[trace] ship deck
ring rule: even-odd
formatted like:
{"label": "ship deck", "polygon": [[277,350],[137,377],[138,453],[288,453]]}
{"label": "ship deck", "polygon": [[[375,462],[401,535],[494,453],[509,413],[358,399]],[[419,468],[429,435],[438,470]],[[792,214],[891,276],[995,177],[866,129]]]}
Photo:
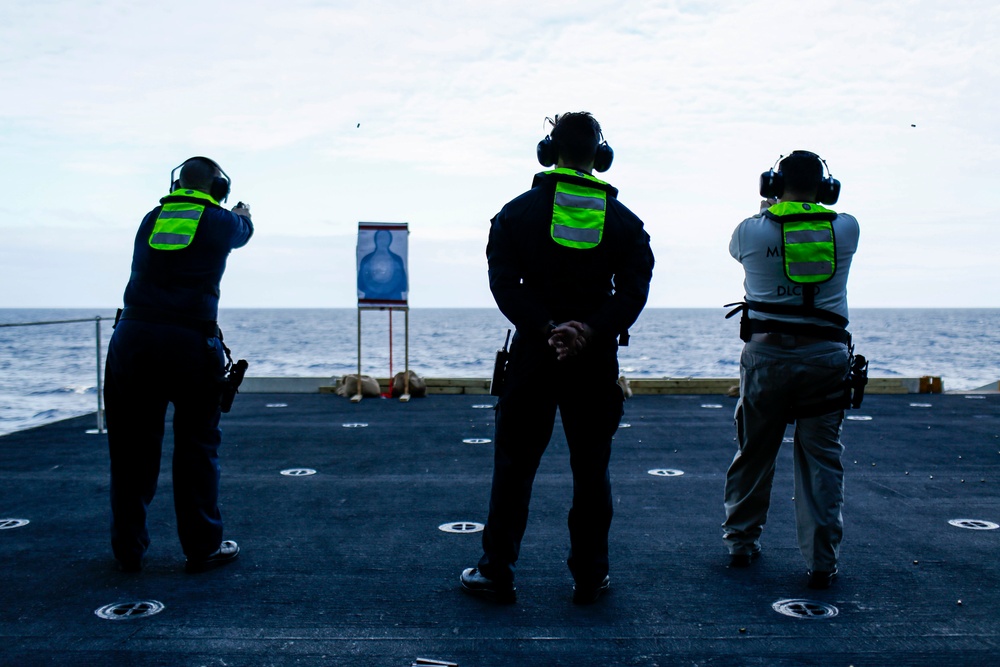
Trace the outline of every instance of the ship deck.
{"label": "ship deck", "polygon": [[[840,577],[829,591],[810,591],[794,537],[790,444],[781,450],[762,559],[748,569],[730,569],[720,533],[724,474],[735,450],[732,397],[701,395],[639,395],[628,401],[611,462],[616,514],[611,533],[612,589],[596,605],[581,607],[571,604],[572,581],[565,566],[570,478],[566,442],[558,427],[535,482],[532,510],[518,568],[519,601],[502,607],[461,593],[457,576],[480,557],[480,533],[461,530],[485,519],[492,463],[493,399],[487,396],[435,395],[408,402],[368,398],[356,404],[335,395],[317,394],[242,394],[224,421],[222,504],[227,537],[239,541],[243,551],[237,562],[205,573],[187,575],[176,534],[171,497],[169,426],[159,491],[150,513],[152,543],[143,573],[119,573],[109,552],[107,436],[91,433],[93,414],[0,437],[0,566],[0,665],[293,665],[410,666],[420,657],[468,667],[547,665],[790,665],[995,665],[1000,639],[1000,530],[987,529],[1000,521],[1000,395],[872,395],[845,423],[847,491]],[[94,613],[107,604],[162,603],[159,613],[133,616],[124,605],[107,620]],[[281,474],[305,468],[316,474]]]}

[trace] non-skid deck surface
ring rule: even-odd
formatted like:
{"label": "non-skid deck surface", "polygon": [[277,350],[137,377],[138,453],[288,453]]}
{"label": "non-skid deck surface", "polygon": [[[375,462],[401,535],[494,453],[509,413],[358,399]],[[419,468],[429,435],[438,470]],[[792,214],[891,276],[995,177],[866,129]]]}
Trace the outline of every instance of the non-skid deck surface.
{"label": "non-skid deck surface", "polygon": [[[558,428],[535,481],[531,515],[518,569],[519,603],[499,607],[461,593],[457,576],[480,557],[479,533],[444,533],[439,525],[485,521],[492,464],[492,444],[465,441],[492,438],[494,414],[489,396],[434,396],[407,403],[369,398],[356,405],[333,395],[241,395],[224,422],[222,499],[227,535],[244,549],[238,562],[204,574],[185,574],[172,510],[168,429],[160,488],[149,519],[153,542],[142,574],[117,573],[109,551],[107,437],[84,432],[93,426],[93,415],[0,437],[0,519],[27,519],[29,524],[0,530],[0,665],[293,665],[410,666],[419,656],[472,666],[568,665],[856,665],[997,665],[1000,652],[1000,530],[976,530],[950,525],[955,518],[1000,524],[1000,396],[870,396],[845,424],[847,494],[841,576],[830,591],[809,591],[794,536],[790,443],[781,452],[762,559],[747,570],[729,570],[720,532],[724,473],[734,451],[733,398],[645,395],[629,400],[611,461],[616,514],[612,529],[612,591],[592,607],[571,605],[571,580],[565,565],[570,478],[565,440]],[[156,615],[105,621],[94,611],[110,603],[156,601],[165,605]],[[806,617],[781,616],[771,605],[794,598],[818,602],[791,606]],[[315,475],[281,475],[281,470],[313,468]],[[652,476],[651,470],[684,471]]]}

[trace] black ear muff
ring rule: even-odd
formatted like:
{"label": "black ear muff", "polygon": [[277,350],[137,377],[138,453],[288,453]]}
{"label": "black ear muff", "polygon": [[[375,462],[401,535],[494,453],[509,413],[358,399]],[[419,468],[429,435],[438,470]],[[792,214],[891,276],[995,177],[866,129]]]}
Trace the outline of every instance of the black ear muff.
{"label": "black ear muff", "polygon": [[605,172],[611,167],[614,156],[614,150],[604,141],[599,144],[596,150],[594,160],[594,170],[601,172]]}
{"label": "black ear muff", "polygon": [[171,193],[179,189],[180,189],[180,183],[179,179],[173,179],[170,188]]}
{"label": "black ear muff", "polygon": [[230,183],[227,178],[219,177],[212,178],[213,179],[209,194],[216,200],[223,203],[227,198],[230,191]]}
{"label": "black ear muff", "polygon": [[835,179],[830,175],[821,181],[817,190],[817,201],[822,204],[829,205],[836,204],[839,198],[841,187],[839,180]]}
{"label": "black ear muff", "polygon": [[780,198],[784,190],[784,181],[783,176],[780,171],[776,171],[772,169],[761,174],[759,184],[759,192],[760,196],[766,199],[775,198]]}
{"label": "black ear muff", "polygon": [[[825,176],[820,181],[817,187],[816,200],[820,204],[833,205],[838,201],[841,188],[841,184],[838,179],[833,178],[826,161],[816,154],[806,151],[794,151],[793,154],[803,155],[820,160]],[[779,156],[778,160],[770,170],[761,174],[759,185],[759,194],[765,198],[781,198],[784,191],[784,178],[780,170],[774,170],[785,156]]]}
{"label": "black ear muff", "polygon": [[536,151],[536,156],[540,164],[545,167],[550,167],[557,163],[558,159],[558,151],[555,143],[550,136],[547,136],[537,144]]}
{"label": "black ear muff", "polygon": [[[545,167],[550,167],[558,162],[558,150],[555,143],[549,135],[539,142],[536,148],[536,156],[540,164]],[[594,170],[600,172],[605,172],[611,167],[614,157],[614,151],[606,142],[602,142],[596,149],[594,160]]]}

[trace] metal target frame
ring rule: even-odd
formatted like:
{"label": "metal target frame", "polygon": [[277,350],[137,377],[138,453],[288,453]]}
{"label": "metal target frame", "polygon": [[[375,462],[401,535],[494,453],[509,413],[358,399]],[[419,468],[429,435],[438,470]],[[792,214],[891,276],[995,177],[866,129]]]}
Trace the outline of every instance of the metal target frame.
{"label": "metal target frame", "polygon": [[[404,357],[403,393],[399,398],[400,403],[410,401],[409,384],[409,326],[408,287],[403,299],[399,301],[392,301],[384,299],[372,299],[362,297],[359,289],[357,320],[357,348],[358,354],[357,377],[357,393],[350,397],[351,402],[358,403],[363,399],[361,386],[362,370],[362,311],[389,311],[389,353],[390,363],[388,383],[389,395],[392,391],[392,315],[393,311],[403,311],[405,316],[404,327]],[[362,235],[370,231],[389,231],[392,235],[401,232],[407,236],[409,235],[408,223],[376,222],[359,222],[358,251],[358,272],[360,282],[360,251]],[[407,282],[409,282],[408,255],[404,260]]]}

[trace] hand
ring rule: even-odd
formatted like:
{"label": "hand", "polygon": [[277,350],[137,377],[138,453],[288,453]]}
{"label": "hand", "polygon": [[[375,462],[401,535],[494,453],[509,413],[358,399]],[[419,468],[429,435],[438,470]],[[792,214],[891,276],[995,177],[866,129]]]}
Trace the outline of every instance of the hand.
{"label": "hand", "polygon": [[558,360],[562,361],[570,357],[578,355],[586,346],[589,340],[593,335],[593,331],[587,324],[576,321],[569,321],[555,327],[552,331],[549,340],[549,345],[555,349]]}
{"label": "hand", "polygon": [[231,209],[235,214],[249,218],[251,218],[250,207],[246,204],[240,201]]}

